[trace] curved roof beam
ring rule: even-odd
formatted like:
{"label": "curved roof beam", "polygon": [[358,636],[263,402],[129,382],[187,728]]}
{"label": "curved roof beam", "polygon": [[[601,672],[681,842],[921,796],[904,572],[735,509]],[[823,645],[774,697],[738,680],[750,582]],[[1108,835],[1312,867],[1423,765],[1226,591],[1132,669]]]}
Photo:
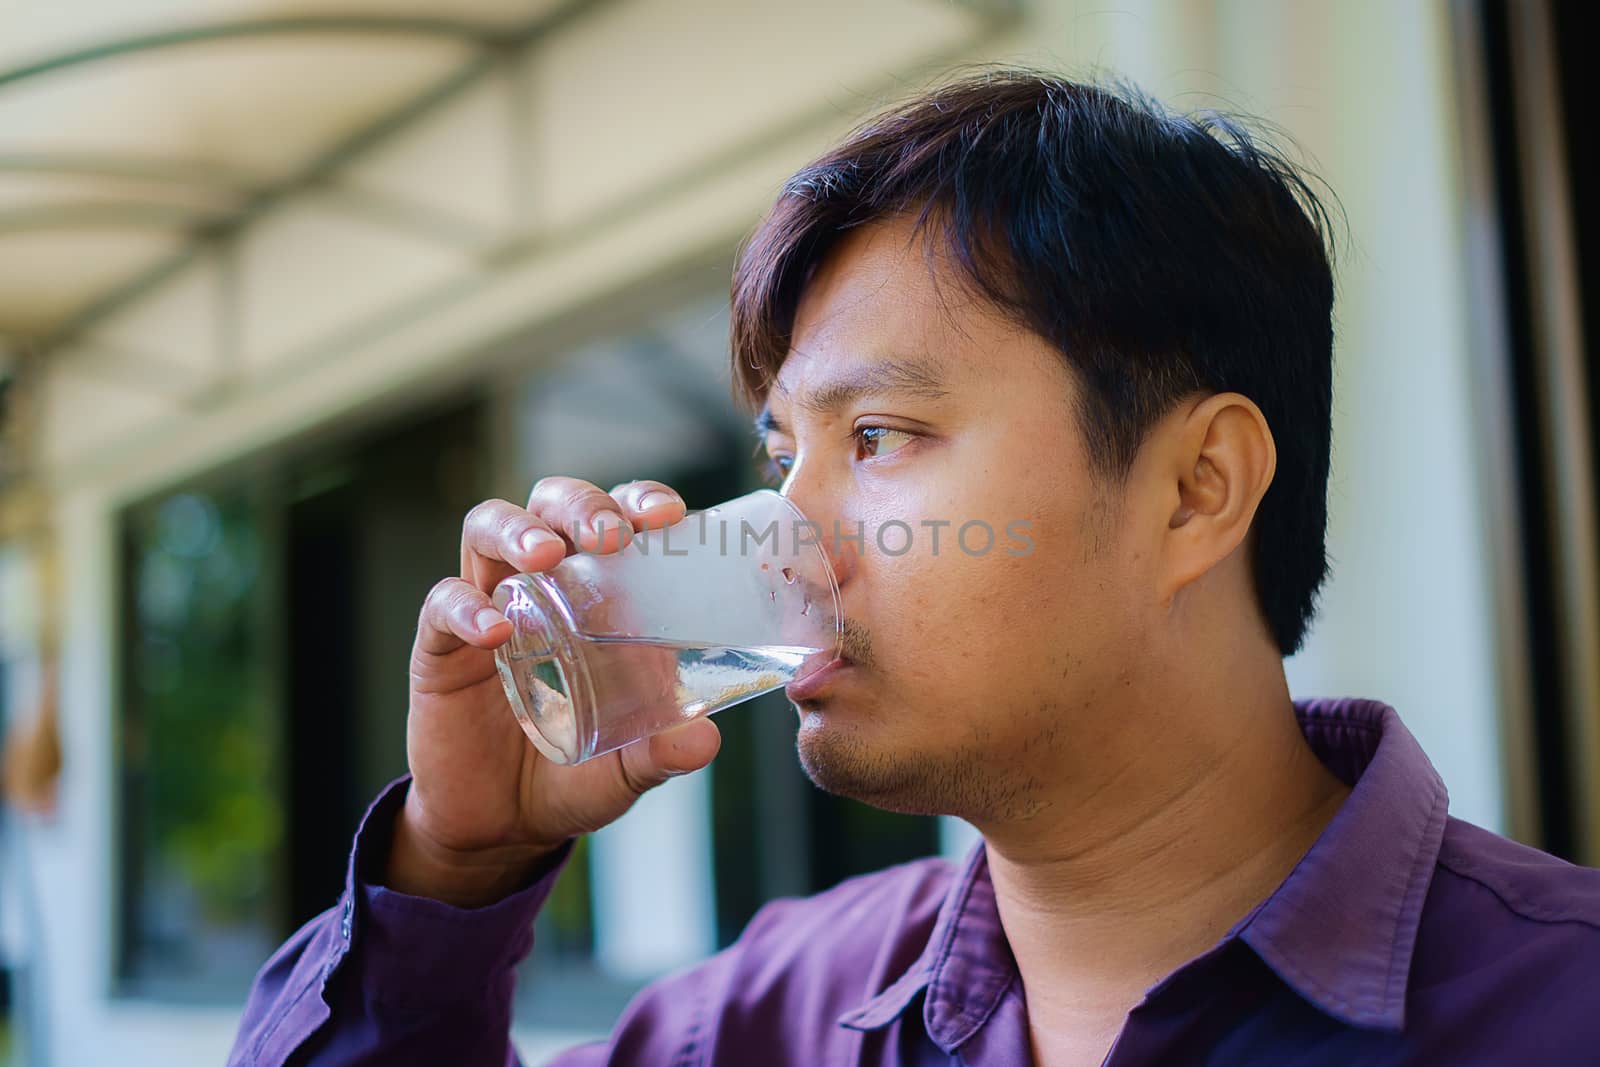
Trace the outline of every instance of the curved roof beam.
{"label": "curved roof beam", "polygon": [[[489,73],[498,54],[515,49],[604,6],[612,0],[562,0],[554,8],[517,26],[494,30],[458,20],[332,16],[262,20],[221,24],[198,30],[156,34],[83,50],[0,73],[0,87],[49,71],[129,52],[181,45],[203,40],[277,33],[347,33],[360,32],[429,33],[443,26],[460,39],[464,34],[480,44],[476,55],[457,69],[358,130],[349,133],[295,173],[254,192],[240,211],[216,225],[241,229],[270,206],[327,177],[390,136],[412,124]],[[192,240],[171,255],[109,287],[67,319],[33,342],[40,352],[60,346],[175,276],[199,254],[201,244]]]}
{"label": "curved roof beam", "polygon": [[203,228],[207,222],[226,220],[226,213],[199,211],[192,208],[156,202],[118,201],[88,201],[52,204],[0,212],[0,235],[17,232],[56,229],[190,229]]}
{"label": "curved roof beam", "polygon": [[469,20],[432,17],[361,15],[317,15],[228,21],[128,36],[57,54],[0,71],[0,89],[39,76],[119,57],[217,41],[277,36],[366,34],[371,35],[445,38],[485,47],[518,42],[522,38],[520,30],[492,28]]}
{"label": "curved roof beam", "polygon": [[266,187],[267,181],[236,169],[200,160],[166,159],[93,153],[64,153],[0,152],[0,175],[11,173],[44,174],[160,183],[237,196],[248,196]]}

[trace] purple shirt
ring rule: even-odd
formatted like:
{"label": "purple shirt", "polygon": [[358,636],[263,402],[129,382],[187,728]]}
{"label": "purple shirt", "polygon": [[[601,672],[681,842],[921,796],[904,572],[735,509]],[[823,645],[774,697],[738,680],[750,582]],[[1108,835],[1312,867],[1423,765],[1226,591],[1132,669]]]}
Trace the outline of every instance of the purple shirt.
{"label": "purple shirt", "polygon": [[[1600,1064],[1600,871],[1575,866],[1447,816],[1444,784],[1392,709],[1374,701],[1340,700],[1296,704],[1302,729],[1318,756],[1354,790],[1317,841],[1280,886],[1210,949],[1150,988],[1129,1016],[1105,1064],[1344,1065]],[[560,1065],[1016,1065],[1031,1062],[1025,994],[998,915],[982,846],[959,866],[933,858],[858,877],[810,898],[778,900],[764,907],[730,948],[639,993],[606,1042],[573,1049],[553,1061]],[[231,1063],[513,1064],[517,1059],[508,1039],[515,965],[532,947],[531,923],[568,856],[564,849],[531,886],[488,908],[465,910],[383,889],[361,876],[381,869],[390,825],[404,797],[404,778],[377,799],[358,833],[342,902],[296,933],[262,969],[247,1005]]]}

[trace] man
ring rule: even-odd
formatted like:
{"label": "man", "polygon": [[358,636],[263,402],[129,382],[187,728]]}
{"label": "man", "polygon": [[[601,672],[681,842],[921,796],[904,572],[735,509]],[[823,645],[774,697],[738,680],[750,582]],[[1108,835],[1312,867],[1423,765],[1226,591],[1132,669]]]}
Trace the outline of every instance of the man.
{"label": "man", "polygon": [[[607,1043],[572,1051],[561,1064],[1568,1064],[1600,1059],[1600,876],[1447,817],[1445,788],[1393,710],[1369,700],[1290,702],[1281,660],[1301,644],[1323,576],[1330,417],[1332,279],[1318,200],[1289,166],[1222,120],[1174,117],[1147,101],[1025,73],[998,73],[952,85],[874,121],[791,181],[742,254],[733,284],[733,364],[785,493],[830,536],[847,622],[844,665],[791,685],[802,764],[821,787],[896,811],[956,814],[980,829],[984,841],[961,866],[930,859],[852,880],[813,898],[768,904],[728,950],[639,994]],[[549,569],[570,551],[617,551],[632,530],[676,521],[685,505],[666,485],[630,482],[608,493],[575,479],[545,478],[524,506],[491,500],[466,518],[460,573],[429,594],[415,642],[408,736],[411,774],[378,799],[359,834],[342,903],[295,935],[261,971],[237,1041],[236,1062],[512,1063],[507,1033],[515,963],[575,837],[612,821],[645,789],[710,762],[719,738],[707,719],[573,768],[548,765],[522,739],[501,695],[490,652],[510,635],[487,594],[508,573]],[[958,527],[1002,529],[1026,521],[1029,551],[951,550]],[[895,520],[946,542],[884,551],[872,532]]]}

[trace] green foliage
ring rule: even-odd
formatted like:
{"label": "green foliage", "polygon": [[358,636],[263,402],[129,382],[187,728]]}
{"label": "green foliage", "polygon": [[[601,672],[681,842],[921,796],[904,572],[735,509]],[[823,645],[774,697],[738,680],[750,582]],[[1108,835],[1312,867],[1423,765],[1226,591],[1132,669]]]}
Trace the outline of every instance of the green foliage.
{"label": "green foliage", "polygon": [[142,784],[146,861],[164,886],[175,880],[189,887],[205,921],[223,925],[258,922],[284,831],[281,808],[273,788],[276,736],[265,653],[267,638],[256,598],[260,564],[256,517],[244,495],[218,499],[183,493],[129,516],[135,596],[129,651],[130,711],[126,749],[130,766]]}
{"label": "green foliage", "polygon": [[562,875],[558,880],[539,915],[536,936],[543,952],[548,956],[563,957],[587,957],[593,948],[591,877],[589,863],[589,837],[585,834],[575,842],[573,855]]}

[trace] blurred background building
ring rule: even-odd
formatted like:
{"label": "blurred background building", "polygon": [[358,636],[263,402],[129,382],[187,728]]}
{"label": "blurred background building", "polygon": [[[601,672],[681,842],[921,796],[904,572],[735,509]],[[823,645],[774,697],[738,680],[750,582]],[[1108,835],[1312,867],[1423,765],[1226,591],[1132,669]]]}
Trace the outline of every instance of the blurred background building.
{"label": "blurred background building", "polygon": [[[1444,776],[1457,814],[1576,859],[1600,863],[1600,586],[1596,566],[1596,252],[1592,138],[1578,136],[1576,5],[1532,0],[811,0],[106,0],[77,4],[0,2],[0,705],[11,799],[0,834],[0,1064],[219,1063],[228,1049],[249,978],[283,936],[336,897],[350,834],[367,799],[404,768],[405,666],[417,609],[435,579],[454,572],[461,515],[489,495],[519,500],[540,474],[668,480],[699,507],[754,485],[747,423],[728,401],[725,292],[735,249],[788,175],[869,112],[969,63],[1003,62],[1127,77],[1175,105],[1254,112],[1290,135],[1342,202],[1330,582],[1310,645],[1288,665],[1296,695],[1372,695],[1396,704]],[[586,844],[545,915],[521,987],[515,1037],[526,1058],[603,1031],[642,981],[726,945],[761,901],[971,841],[964,825],[886,815],[815,792],[795,765],[792,716],[779,695],[727,714],[724,752],[710,773],[673,782]]]}

